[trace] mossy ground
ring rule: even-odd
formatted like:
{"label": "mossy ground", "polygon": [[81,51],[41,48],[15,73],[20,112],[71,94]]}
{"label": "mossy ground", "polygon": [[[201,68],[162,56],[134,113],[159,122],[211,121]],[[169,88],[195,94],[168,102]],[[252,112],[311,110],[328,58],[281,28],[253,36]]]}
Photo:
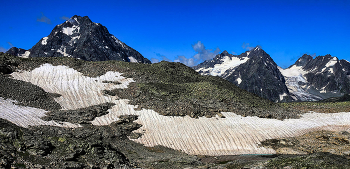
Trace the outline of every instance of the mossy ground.
{"label": "mossy ground", "polygon": [[295,109],[299,110],[303,112],[307,112],[311,111],[321,113],[331,113],[346,112],[350,112],[350,101],[344,101],[342,102],[294,102],[284,103],[280,103],[281,106],[284,107],[291,109]]}

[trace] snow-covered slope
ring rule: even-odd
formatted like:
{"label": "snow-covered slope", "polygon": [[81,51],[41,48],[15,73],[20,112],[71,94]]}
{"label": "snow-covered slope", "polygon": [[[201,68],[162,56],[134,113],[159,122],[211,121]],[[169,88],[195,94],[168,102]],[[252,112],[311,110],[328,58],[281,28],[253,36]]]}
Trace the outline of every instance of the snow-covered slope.
{"label": "snow-covered slope", "polygon": [[[39,86],[48,92],[61,94],[61,96],[54,99],[65,109],[72,109],[81,108],[108,102],[116,104],[109,110],[109,114],[99,117],[91,122],[95,125],[106,125],[118,120],[118,115],[139,115],[137,122],[143,126],[135,132],[143,133],[143,137],[133,140],[147,146],[161,145],[186,152],[190,154],[215,155],[254,154],[268,154],[275,153],[274,150],[258,146],[260,142],[267,139],[297,136],[315,130],[347,130],[350,126],[350,112],[337,113],[331,114],[309,113],[305,114],[299,119],[291,119],[281,120],[252,117],[243,117],[231,112],[221,112],[226,118],[213,117],[213,118],[200,117],[197,119],[187,116],[183,117],[175,116],[166,116],[160,115],[153,110],[147,109],[143,109],[139,111],[134,110],[135,106],[128,104],[128,100],[120,99],[116,96],[104,95],[102,91],[117,88],[126,88],[133,79],[123,77],[121,73],[117,72],[108,72],[104,75],[95,78],[87,77],[74,69],[64,66],[53,66],[49,64],[45,64],[31,71],[26,71],[16,72],[11,74],[13,78],[26,81],[35,84]],[[28,107],[19,107],[9,108],[15,106],[8,100],[0,99],[0,108],[1,112],[5,112],[6,116],[1,117],[19,125],[26,127],[29,125],[42,125],[44,123],[38,119],[45,111]],[[27,116],[32,116],[37,120],[31,120],[30,124],[26,120]],[[109,83],[103,83],[104,80],[121,82],[121,84]],[[48,125],[56,125],[60,122],[44,122]]]}

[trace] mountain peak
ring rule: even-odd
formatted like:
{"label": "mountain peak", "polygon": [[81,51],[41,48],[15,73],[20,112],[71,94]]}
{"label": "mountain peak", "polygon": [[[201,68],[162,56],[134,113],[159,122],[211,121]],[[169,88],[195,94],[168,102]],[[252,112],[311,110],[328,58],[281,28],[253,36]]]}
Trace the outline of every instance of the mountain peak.
{"label": "mountain peak", "polygon": [[80,17],[82,16],[75,15],[73,16],[67,20],[62,24],[58,25],[60,26],[62,25],[64,27],[70,27],[74,25],[87,25],[95,23],[93,22],[92,22],[88,16]]}
{"label": "mountain peak", "polygon": [[228,55],[229,53],[225,50],[220,54],[223,55]]}
{"label": "mountain peak", "polygon": [[[297,66],[299,66],[303,67],[309,63],[309,62],[313,60],[313,57],[307,54],[305,54],[297,60],[294,65]],[[289,66],[292,67],[293,65]]]}
{"label": "mountain peak", "polygon": [[249,51],[247,51],[249,56],[249,57],[258,56],[262,58],[262,57],[265,58],[271,57],[260,47],[262,46],[257,46]]}
{"label": "mountain peak", "polygon": [[95,61],[116,60],[130,62],[147,63],[151,63],[148,59],[144,58],[141,54],[121,41],[111,34],[109,32],[106,27],[98,23],[92,22],[88,16],[81,16],[75,15],[61,24],[56,26],[48,36],[41,39],[36,45],[31,48],[29,57],[72,57],[90,61]]}
{"label": "mountain peak", "polygon": [[254,48],[253,47],[254,52],[256,50],[262,50],[260,46],[259,45]]}

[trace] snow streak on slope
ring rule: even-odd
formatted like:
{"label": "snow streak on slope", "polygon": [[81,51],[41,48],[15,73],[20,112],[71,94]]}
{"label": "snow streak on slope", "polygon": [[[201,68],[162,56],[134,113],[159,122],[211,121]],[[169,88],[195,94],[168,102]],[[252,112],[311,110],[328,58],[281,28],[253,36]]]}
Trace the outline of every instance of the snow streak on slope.
{"label": "snow streak on slope", "polygon": [[[350,113],[337,113],[331,114],[309,113],[305,114],[299,119],[287,119],[283,121],[272,119],[253,117],[243,117],[231,112],[222,112],[226,118],[215,117],[211,118],[202,117],[195,119],[188,116],[182,117],[163,116],[152,110],[144,109],[140,111],[135,111],[134,106],[128,104],[128,100],[120,99],[116,96],[109,96],[103,95],[102,90],[117,88],[124,88],[134,80],[123,78],[119,72],[109,72],[102,76],[94,78],[87,77],[76,71],[65,66],[54,66],[46,64],[30,72],[12,73],[13,77],[36,84],[48,92],[61,94],[62,96],[56,99],[64,109],[73,109],[91,106],[107,102],[111,102],[117,104],[109,110],[109,114],[97,118],[91,123],[95,125],[106,125],[118,120],[118,116],[123,115],[138,115],[139,119],[135,122],[142,124],[142,127],[135,132],[143,133],[143,137],[133,140],[148,146],[162,145],[171,148],[183,151],[190,154],[215,155],[254,154],[268,154],[275,153],[274,150],[258,146],[263,140],[277,138],[297,136],[311,131],[324,129],[333,130],[349,130],[350,122]],[[105,80],[123,82],[119,86],[112,83],[101,83]]]}
{"label": "snow streak on slope", "polygon": [[221,59],[222,63],[219,64],[215,64],[214,67],[205,68],[201,68],[196,70],[197,72],[202,71],[203,71],[203,75],[221,76],[222,75],[229,69],[233,69],[241,64],[242,64],[249,60],[249,58],[248,57],[244,57],[240,59],[241,58],[234,57],[230,58],[229,56],[225,56]]}

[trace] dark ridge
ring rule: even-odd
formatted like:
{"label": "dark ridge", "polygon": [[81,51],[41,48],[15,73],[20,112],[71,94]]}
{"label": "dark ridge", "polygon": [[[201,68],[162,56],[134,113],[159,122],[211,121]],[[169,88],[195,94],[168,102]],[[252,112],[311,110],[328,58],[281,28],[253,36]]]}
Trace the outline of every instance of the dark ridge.
{"label": "dark ridge", "polygon": [[99,117],[108,114],[108,109],[109,109],[116,104],[110,103],[105,103],[103,104],[97,105],[79,109],[75,110],[59,110],[51,111],[46,113],[46,116],[42,117],[42,119],[48,121],[53,120],[58,121],[75,123],[84,124],[90,123],[90,121],[92,121],[97,117]]}
{"label": "dark ridge", "polygon": [[15,47],[10,48],[7,52],[6,50],[6,53],[14,56],[18,56],[24,54],[27,50]]}

